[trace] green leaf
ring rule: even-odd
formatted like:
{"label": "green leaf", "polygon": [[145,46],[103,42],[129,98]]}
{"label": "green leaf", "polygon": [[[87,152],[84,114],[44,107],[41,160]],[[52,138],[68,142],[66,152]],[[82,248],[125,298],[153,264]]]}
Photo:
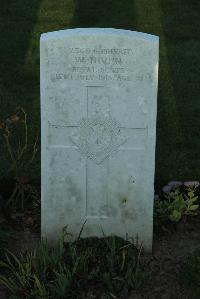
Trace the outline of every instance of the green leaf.
{"label": "green leaf", "polygon": [[198,197],[197,196],[195,197],[189,198],[188,201],[188,205],[192,205],[196,200],[197,202]]}
{"label": "green leaf", "polygon": [[190,210],[193,211],[197,210],[199,207],[199,205],[192,205],[191,207],[190,205]]}
{"label": "green leaf", "polygon": [[190,198],[193,197],[194,197],[194,191],[190,191],[189,190],[188,195]]}
{"label": "green leaf", "polygon": [[181,212],[180,212],[176,210],[175,209],[169,217],[170,220],[174,222],[178,222],[181,218],[182,215]]}
{"label": "green leaf", "polygon": [[41,290],[42,288],[42,286],[37,276],[35,275],[33,275],[34,279],[35,279],[35,283],[38,289]]}

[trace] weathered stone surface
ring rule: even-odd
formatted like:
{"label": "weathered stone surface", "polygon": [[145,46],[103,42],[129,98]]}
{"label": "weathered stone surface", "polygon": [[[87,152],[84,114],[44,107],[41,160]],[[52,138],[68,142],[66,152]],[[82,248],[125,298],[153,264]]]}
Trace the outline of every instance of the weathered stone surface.
{"label": "weathered stone surface", "polygon": [[112,29],[72,29],[42,34],[41,39],[41,108],[42,130],[42,236],[52,240],[56,239],[62,227],[68,225],[69,232],[77,236],[83,223],[87,220],[83,232],[83,236],[102,236],[102,230],[107,234],[115,234],[125,238],[138,236],[147,250],[151,250],[153,213],[156,124],[158,61],[158,37],[142,33]]}

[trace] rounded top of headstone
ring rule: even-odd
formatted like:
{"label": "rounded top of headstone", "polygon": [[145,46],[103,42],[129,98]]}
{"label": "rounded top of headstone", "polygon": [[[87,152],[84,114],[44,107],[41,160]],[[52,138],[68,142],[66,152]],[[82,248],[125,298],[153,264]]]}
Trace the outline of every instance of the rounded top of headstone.
{"label": "rounded top of headstone", "polygon": [[107,28],[77,28],[73,29],[69,29],[56,31],[52,32],[44,33],[41,36],[41,40],[45,40],[50,39],[59,38],[67,36],[89,36],[87,35],[93,36],[91,35],[107,36],[111,35],[112,36],[124,36],[128,37],[141,39],[148,40],[152,42],[157,42],[159,41],[159,37],[154,35],[135,31],[121,29]]}

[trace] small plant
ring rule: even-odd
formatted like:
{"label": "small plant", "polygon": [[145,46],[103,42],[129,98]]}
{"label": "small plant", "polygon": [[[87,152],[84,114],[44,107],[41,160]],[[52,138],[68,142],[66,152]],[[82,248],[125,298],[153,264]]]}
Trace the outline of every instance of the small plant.
{"label": "small plant", "polygon": [[185,220],[189,216],[194,216],[198,214],[197,211],[199,207],[198,201],[198,197],[195,193],[196,189],[195,190],[195,186],[187,186],[186,188],[186,192],[181,191],[178,187],[174,189],[166,195],[164,200],[158,200],[155,202],[154,213],[155,219],[158,223],[163,222],[169,220],[172,222],[178,222],[181,220]]}
{"label": "small plant", "polygon": [[0,262],[0,268],[4,270],[5,274],[0,276],[0,283],[6,286],[9,291],[10,298],[23,299],[48,299],[67,298],[76,299],[86,298],[88,293],[93,294],[99,291],[107,294],[108,298],[115,298],[122,293],[127,294],[131,289],[135,289],[141,287],[145,280],[147,275],[144,271],[144,267],[140,261],[141,249],[137,248],[133,244],[118,237],[110,237],[82,239],[79,238],[73,242],[64,243],[64,239],[66,235],[66,230],[62,230],[64,231],[55,247],[50,247],[46,242],[42,242],[38,248],[32,252],[26,252],[25,255],[18,258],[10,252],[7,252],[6,258]]}
{"label": "small plant", "polygon": [[3,142],[6,152],[6,156],[8,161],[8,165],[7,172],[9,177],[13,177],[15,182],[14,187],[9,197],[10,198],[2,199],[0,203],[4,210],[12,209],[13,210],[19,210],[23,211],[25,203],[33,196],[34,197],[36,193],[36,189],[30,184],[27,174],[30,167],[35,158],[37,151],[37,146],[38,138],[35,139],[33,146],[30,143],[28,137],[28,128],[27,115],[25,111],[22,107],[17,107],[13,115],[12,115],[5,120],[0,122],[0,136]]}
{"label": "small plant", "polygon": [[24,176],[34,159],[37,152],[37,148],[38,136],[36,139],[31,150],[30,147],[28,137],[28,129],[27,114],[22,107],[16,107],[14,114],[9,117],[5,120],[0,122],[0,133],[3,138],[5,147],[7,151],[7,156],[10,160],[10,166],[7,171],[13,173],[14,177],[19,178],[20,176]]}
{"label": "small plant", "polygon": [[182,264],[180,275],[181,281],[194,291],[194,295],[196,295],[198,299],[200,296],[200,249],[197,249],[194,253],[186,258],[185,259]]}
{"label": "small plant", "polygon": [[51,288],[51,284],[55,282],[55,278],[54,271],[56,272],[60,270],[64,249],[63,237],[61,237],[59,241],[54,248],[49,246],[47,243],[43,241],[36,250],[24,253],[26,255],[21,255],[20,258],[17,257],[8,250],[4,260],[0,261],[0,268],[4,270],[5,274],[0,276],[0,283],[6,286],[9,291],[10,298],[23,299],[21,298],[30,299],[42,298],[46,299],[51,298],[49,293]]}

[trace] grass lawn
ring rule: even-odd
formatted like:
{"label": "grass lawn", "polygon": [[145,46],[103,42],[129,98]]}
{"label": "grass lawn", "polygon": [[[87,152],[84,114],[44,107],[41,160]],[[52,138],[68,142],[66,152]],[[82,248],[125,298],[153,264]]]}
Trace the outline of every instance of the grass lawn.
{"label": "grass lawn", "polygon": [[[39,38],[41,33],[63,29],[79,27],[108,27],[128,29],[160,35],[160,59],[158,105],[157,140],[156,163],[156,183],[160,185],[171,179],[196,179],[200,177],[200,140],[199,136],[200,120],[200,106],[199,102],[200,88],[200,55],[200,20],[199,16],[200,4],[198,0],[111,0],[34,0],[30,1],[24,0],[1,0],[0,7],[0,31],[1,35],[0,52],[0,68],[1,72],[0,81],[0,119],[5,118],[19,105],[25,108],[29,116],[31,124],[31,139],[40,132],[39,76]],[[31,173],[32,178],[39,182],[40,178],[40,157],[39,153]],[[3,146],[0,150],[1,159],[0,178],[5,175],[6,163],[2,157]]]}

